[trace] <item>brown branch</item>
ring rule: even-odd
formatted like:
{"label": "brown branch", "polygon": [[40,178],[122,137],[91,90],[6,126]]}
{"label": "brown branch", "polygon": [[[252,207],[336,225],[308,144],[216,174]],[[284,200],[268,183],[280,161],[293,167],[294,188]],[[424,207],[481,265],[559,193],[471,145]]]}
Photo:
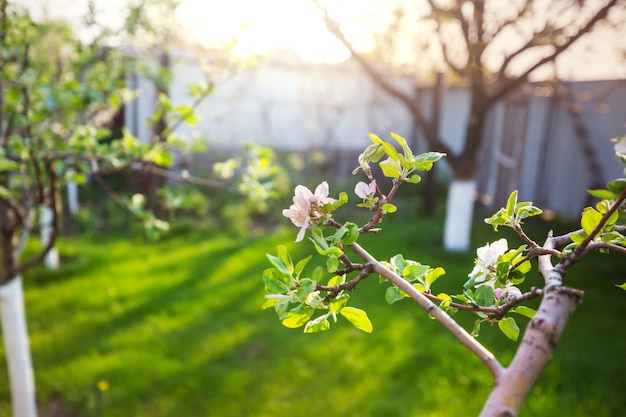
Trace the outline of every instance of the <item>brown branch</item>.
{"label": "brown branch", "polygon": [[376,84],[389,94],[405,104],[419,126],[425,134],[425,138],[432,149],[452,155],[451,149],[446,144],[442,142],[433,126],[428,122],[415,98],[406,94],[401,90],[386,80],[376,68],[360,54],[356,51],[350,42],[346,38],[340,29],[338,23],[331,18],[325,8],[320,4],[318,0],[312,0],[319,10],[323,12],[327,29],[350,51],[351,55],[361,66],[374,82]]}
{"label": "brown branch", "polygon": [[506,28],[511,25],[516,23],[530,8],[532,1],[526,0],[525,4],[519,9],[515,16],[511,17],[510,19],[506,20],[496,28],[493,32],[488,34],[492,40],[500,33]]}
{"label": "brown branch", "polygon": [[[474,303],[468,304],[462,304],[454,302],[450,302],[450,306],[460,310],[477,312],[481,312],[487,314],[491,320],[501,320],[511,309],[525,301],[527,301],[541,296],[542,292],[540,289],[533,287],[530,291],[516,297],[510,299],[503,305],[496,307],[484,307]],[[444,301],[430,293],[426,292],[421,292],[430,300],[437,303],[441,303]]]}
{"label": "brown branch", "polygon": [[32,267],[41,263],[45,257],[55,245],[60,229],[60,223],[57,197],[58,193],[59,182],[54,171],[53,165],[51,160],[46,160],[44,163],[45,172],[49,179],[48,191],[49,195],[49,205],[52,211],[52,229],[49,240],[39,252],[23,262],[17,265],[15,269],[15,276],[22,274],[23,272]]}
{"label": "brown branch", "polygon": [[583,253],[583,255],[588,253],[594,250],[601,249],[605,249],[609,250],[623,254],[626,254],[626,247],[618,245],[605,242],[593,242],[588,245],[586,249]]}
{"label": "brown branch", "polygon": [[591,30],[597,22],[605,18],[608,14],[609,10],[617,4],[619,0],[611,0],[603,7],[584,25],[573,35],[568,38],[563,44],[556,46],[554,52],[548,56],[541,59],[531,66],[518,77],[508,79],[504,77],[500,78],[501,85],[488,99],[489,103],[495,102],[504,96],[512,90],[522,84],[533,71],[547,63],[551,62],[580,38]]}
{"label": "brown branch", "polygon": [[316,289],[320,291],[324,291],[328,293],[323,300],[324,303],[338,296],[340,292],[345,290],[349,291],[353,291],[359,283],[370,275],[373,271],[373,265],[367,264],[360,268],[359,274],[353,279],[342,284],[334,286],[317,285]]}
{"label": "brown branch", "polygon": [[600,220],[596,226],[574,250],[571,254],[562,258],[557,266],[557,268],[563,269],[563,271],[578,261],[586,252],[588,246],[593,240],[602,230],[606,223],[613,213],[617,211],[621,205],[626,199],[626,188],[625,188],[607,211],[602,216]]}

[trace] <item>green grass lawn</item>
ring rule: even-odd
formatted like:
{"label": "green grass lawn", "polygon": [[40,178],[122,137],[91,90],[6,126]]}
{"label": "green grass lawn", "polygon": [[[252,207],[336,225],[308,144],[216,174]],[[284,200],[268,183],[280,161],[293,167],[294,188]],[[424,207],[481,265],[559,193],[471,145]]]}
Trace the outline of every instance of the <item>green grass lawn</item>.
{"label": "green grass lawn", "polygon": [[[281,326],[272,310],[260,310],[264,294],[260,271],[269,266],[264,253],[275,252],[276,244],[286,244],[291,250],[296,228],[239,239],[215,232],[194,231],[173,235],[153,244],[130,236],[65,237],[59,245],[63,266],[58,272],[36,269],[25,275],[26,303],[38,394],[43,416],[186,416],[394,417],[476,416],[492,385],[488,371],[441,327],[407,299],[390,307],[384,301],[385,285],[372,278],[359,287],[350,304],[367,310],[375,328],[373,334],[362,333],[342,320],[327,333],[307,335]],[[626,281],[626,260],[619,256],[594,255],[576,267],[566,276],[569,284],[585,290],[585,299],[566,330],[552,362],[530,396],[521,416],[626,416],[626,324],[626,293],[613,285]],[[407,225],[391,222],[379,237],[364,236],[361,243],[381,259],[399,252],[429,265],[445,265],[448,273],[436,283],[442,291],[459,288],[471,269],[474,254],[451,254],[440,251],[440,222],[427,221]],[[507,363],[516,346],[495,328],[484,327],[479,338]],[[4,354],[0,349],[0,416],[10,416],[10,399]],[[475,241],[495,238],[485,224],[475,226]],[[458,315],[469,328],[475,317]]]}

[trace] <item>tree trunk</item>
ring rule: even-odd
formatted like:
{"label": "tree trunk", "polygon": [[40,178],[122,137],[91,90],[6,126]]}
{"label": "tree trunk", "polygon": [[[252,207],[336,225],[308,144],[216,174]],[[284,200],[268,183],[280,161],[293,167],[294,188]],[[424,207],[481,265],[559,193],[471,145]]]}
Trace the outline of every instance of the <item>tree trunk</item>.
{"label": "tree trunk", "polygon": [[18,276],[0,287],[0,316],[11,390],[11,398],[14,417],[37,417],[35,395],[35,387],[32,363],[30,353],[23,296],[22,277]]}
{"label": "tree trunk", "polygon": [[455,178],[450,185],[447,200],[444,230],[444,247],[446,250],[459,252],[466,251],[470,248],[472,219],[473,219],[474,202],[476,190],[476,181],[473,179],[464,179],[460,180]]}
{"label": "tree trunk", "polygon": [[[54,210],[45,204],[40,207],[40,218],[39,223],[41,240],[44,247],[49,243],[53,232],[53,223],[54,219],[52,210]],[[59,255],[56,247],[52,247],[46,255],[44,261],[46,266],[50,269],[57,269],[59,266]]]}
{"label": "tree trunk", "polygon": [[524,401],[539,377],[552,358],[552,353],[565,327],[573,313],[582,300],[583,293],[581,291],[557,285],[544,288],[544,296],[540,306],[534,318],[530,321],[520,345],[509,367],[497,377],[495,386],[483,408],[480,417],[516,417]]}

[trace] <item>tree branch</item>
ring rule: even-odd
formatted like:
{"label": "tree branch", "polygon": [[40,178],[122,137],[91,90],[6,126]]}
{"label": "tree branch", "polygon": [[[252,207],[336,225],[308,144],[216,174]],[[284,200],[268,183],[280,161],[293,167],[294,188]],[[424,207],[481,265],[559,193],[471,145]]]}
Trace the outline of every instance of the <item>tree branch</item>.
{"label": "tree branch", "polygon": [[492,374],[496,380],[499,380],[504,369],[492,353],[481,344],[474,338],[444,311],[431,301],[426,296],[416,289],[407,281],[385,267],[360,246],[357,243],[349,246],[353,252],[367,263],[372,265],[373,272],[377,273],[388,280],[399,288],[431,315],[443,324],[456,338],[460,343],[466,347],[478,358],[482,361]]}
{"label": "tree branch", "polygon": [[613,213],[617,211],[626,198],[626,188],[624,188],[619,196],[607,211],[602,216],[600,220],[596,226],[574,250],[571,254],[561,259],[557,267],[559,267],[565,270],[579,260],[586,252],[588,246],[593,240],[602,230],[606,223]]}
{"label": "tree branch", "polygon": [[387,81],[374,66],[355,50],[351,43],[346,39],[337,22],[332,19],[325,8],[320,4],[318,0],[312,0],[319,10],[324,14],[326,26],[329,32],[333,34],[350,52],[352,57],[356,60],[375,83],[385,91],[406,105],[416,122],[425,134],[425,138],[432,150],[443,152],[452,155],[451,149],[445,144],[441,140],[436,132],[427,120],[417,102],[414,98],[406,94]]}
{"label": "tree branch", "polygon": [[489,97],[489,103],[495,102],[515,88],[526,81],[528,77],[533,71],[547,63],[551,62],[580,38],[591,30],[595,24],[606,17],[609,11],[617,4],[619,0],[610,0],[606,5],[596,12],[594,16],[573,35],[568,38],[563,44],[556,46],[554,52],[548,56],[539,60],[516,78],[507,78],[503,75],[499,80],[501,84],[499,88]]}

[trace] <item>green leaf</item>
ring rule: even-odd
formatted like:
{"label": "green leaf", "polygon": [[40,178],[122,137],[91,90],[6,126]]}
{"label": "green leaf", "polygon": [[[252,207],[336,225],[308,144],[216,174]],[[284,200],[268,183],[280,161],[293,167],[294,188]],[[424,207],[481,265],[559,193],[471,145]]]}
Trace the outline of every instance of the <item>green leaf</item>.
{"label": "green leaf", "polygon": [[475,289],[475,300],[479,305],[487,307],[491,306],[495,304],[494,289],[489,285],[482,285]]}
{"label": "green leaf", "polygon": [[618,195],[622,193],[622,192],[626,186],[626,178],[621,178],[611,181],[607,184],[607,188],[612,192]]}
{"label": "green leaf", "polygon": [[284,294],[290,290],[290,282],[285,275],[281,273],[275,268],[268,268],[263,272],[263,276],[262,278],[267,291],[267,292],[272,293]]}
{"label": "green leaf", "polygon": [[331,312],[334,313],[339,313],[345,306],[350,297],[349,294],[343,293],[342,294],[335,298],[330,301],[329,306]]}
{"label": "green leaf", "polygon": [[578,232],[580,233],[571,233],[570,236],[571,240],[576,244],[581,244],[587,235],[587,234],[583,232]]}
{"label": "green leaf", "polygon": [[397,287],[393,286],[389,286],[391,287],[388,287],[385,293],[385,299],[387,303],[391,305],[392,304],[406,297],[407,295]]}
{"label": "green leaf", "polygon": [[316,282],[320,282],[324,275],[324,269],[320,266],[316,266],[313,271],[312,276],[311,278]]}
{"label": "green leaf", "polygon": [[309,278],[305,278],[299,281],[299,292],[302,291],[303,293],[308,295],[310,293],[316,290],[316,286],[317,286],[316,282]]}
{"label": "green leaf", "polygon": [[347,228],[347,232],[343,238],[343,244],[346,245],[350,245],[356,242],[360,235],[359,228],[355,223],[347,222],[343,227]]}
{"label": "green leaf", "polygon": [[286,317],[282,321],[283,325],[288,328],[297,328],[302,326],[308,322],[314,311],[315,310],[311,308],[307,308],[300,312],[289,312]]}
{"label": "green leaf", "polygon": [[427,276],[426,274],[425,281],[429,284],[431,284],[435,282],[438,278],[446,273],[445,269],[441,267],[437,267],[429,270]]}
{"label": "green leaf", "polygon": [[339,262],[337,258],[335,257],[329,257],[326,262],[326,268],[328,272],[333,273],[337,270],[339,266]]}
{"label": "green leaf", "polygon": [[372,133],[368,133],[368,135],[372,141],[372,142],[383,147],[384,151],[391,159],[396,160],[398,159],[398,154],[394,146],[389,143],[386,142],[381,139],[376,135]]}
{"label": "green leaf", "polygon": [[389,158],[384,161],[380,162],[379,165],[382,171],[384,176],[391,178],[398,179],[400,175],[400,167],[397,162]]}
{"label": "green leaf", "polygon": [[280,301],[274,305],[274,308],[277,315],[280,320],[281,320],[285,319],[288,315],[288,309],[290,304],[290,300],[283,300],[285,301]]}
{"label": "green leaf", "polygon": [[307,322],[307,323],[304,329],[304,333],[314,333],[329,330],[330,328],[330,324],[328,320],[326,315],[322,315],[314,320]]}
{"label": "green leaf", "polygon": [[448,294],[444,293],[439,293],[436,297],[442,301],[440,305],[440,307],[445,309],[445,308],[449,307],[451,302],[451,298]]}
{"label": "green leaf", "polygon": [[497,322],[498,326],[503,333],[510,339],[514,341],[518,340],[519,332],[519,328],[515,320],[511,317],[507,317]]}
{"label": "green leaf", "polygon": [[530,217],[536,216],[542,214],[543,212],[544,211],[539,208],[534,206],[524,206],[526,207],[522,207],[517,210],[517,216],[519,220],[521,220]]}
{"label": "green leaf", "polygon": [[517,203],[518,190],[514,190],[510,195],[507,201],[506,210],[507,216],[512,217],[514,216],[515,212],[515,207]]}
{"label": "green leaf", "polygon": [[523,316],[527,317],[531,319],[535,316],[536,312],[535,310],[529,307],[521,305],[511,310],[511,312],[514,312]]}
{"label": "green leaf", "polygon": [[402,254],[397,254],[390,259],[390,263],[394,266],[397,271],[403,271],[409,264],[405,259]]}
{"label": "green leaf", "polygon": [[611,200],[617,197],[618,196],[614,193],[608,190],[600,189],[595,189],[591,190],[588,190],[588,193],[592,196],[598,198],[602,200]]}
{"label": "green leaf", "polygon": [[370,333],[374,330],[371,322],[368,317],[366,312],[362,310],[352,307],[344,307],[340,312],[341,315],[354,325],[358,329]]}
{"label": "green leaf", "polygon": [[5,158],[1,158],[3,159],[0,159],[0,172],[11,171],[18,170],[20,165],[16,162]]}
{"label": "green leaf", "polygon": [[383,211],[386,213],[393,213],[397,211],[397,207],[395,205],[388,203],[382,206]]}
{"label": "green leaf", "polygon": [[0,186],[0,198],[10,198],[10,192],[6,187],[2,186]]}
{"label": "green leaf", "polygon": [[617,287],[622,289],[626,291],[626,281],[624,284],[618,285],[616,284]]}
{"label": "green leaf", "polygon": [[345,281],[345,275],[335,275],[328,281],[327,285],[330,286],[335,286],[343,284]]}
{"label": "green leaf", "polygon": [[405,138],[393,132],[390,132],[391,136],[399,143],[402,148],[404,153],[404,157],[408,160],[413,160],[413,155],[411,150],[408,146]]}
{"label": "green leaf", "polygon": [[287,267],[290,274],[293,274],[294,270],[295,270],[293,264],[292,259],[286,247],[280,244],[277,248],[277,253],[278,257]]}
{"label": "green leaf", "polygon": [[484,320],[480,319],[477,319],[474,324],[473,330],[472,330],[471,334],[473,337],[477,337],[478,336],[480,331],[481,325]]}
{"label": "green leaf", "polygon": [[285,263],[279,258],[270,254],[266,254],[266,255],[270,262],[276,269],[282,273],[287,276],[291,276],[291,273],[289,269]]}
{"label": "green leaf", "polygon": [[427,274],[430,267],[428,265],[412,264],[407,265],[402,271],[402,275],[406,280],[410,282],[422,277]]}
{"label": "green leaf", "polygon": [[419,171],[427,171],[431,169],[433,165],[433,163],[445,156],[445,153],[433,152],[427,152],[422,154],[418,155],[414,158],[414,162],[413,169]]}
{"label": "green leaf", "polygon": [[590,235],[601,220],[602,216],[599,212],[592,208],[587,207],[583,212],[581,219],[581,226],[587,235]]}
{"label": "green leaf", "polygon": [[406,182],[414,184],[419,184],[417,183],[421,182],[421,178],[419,175],[415,174],[405,179]]}

